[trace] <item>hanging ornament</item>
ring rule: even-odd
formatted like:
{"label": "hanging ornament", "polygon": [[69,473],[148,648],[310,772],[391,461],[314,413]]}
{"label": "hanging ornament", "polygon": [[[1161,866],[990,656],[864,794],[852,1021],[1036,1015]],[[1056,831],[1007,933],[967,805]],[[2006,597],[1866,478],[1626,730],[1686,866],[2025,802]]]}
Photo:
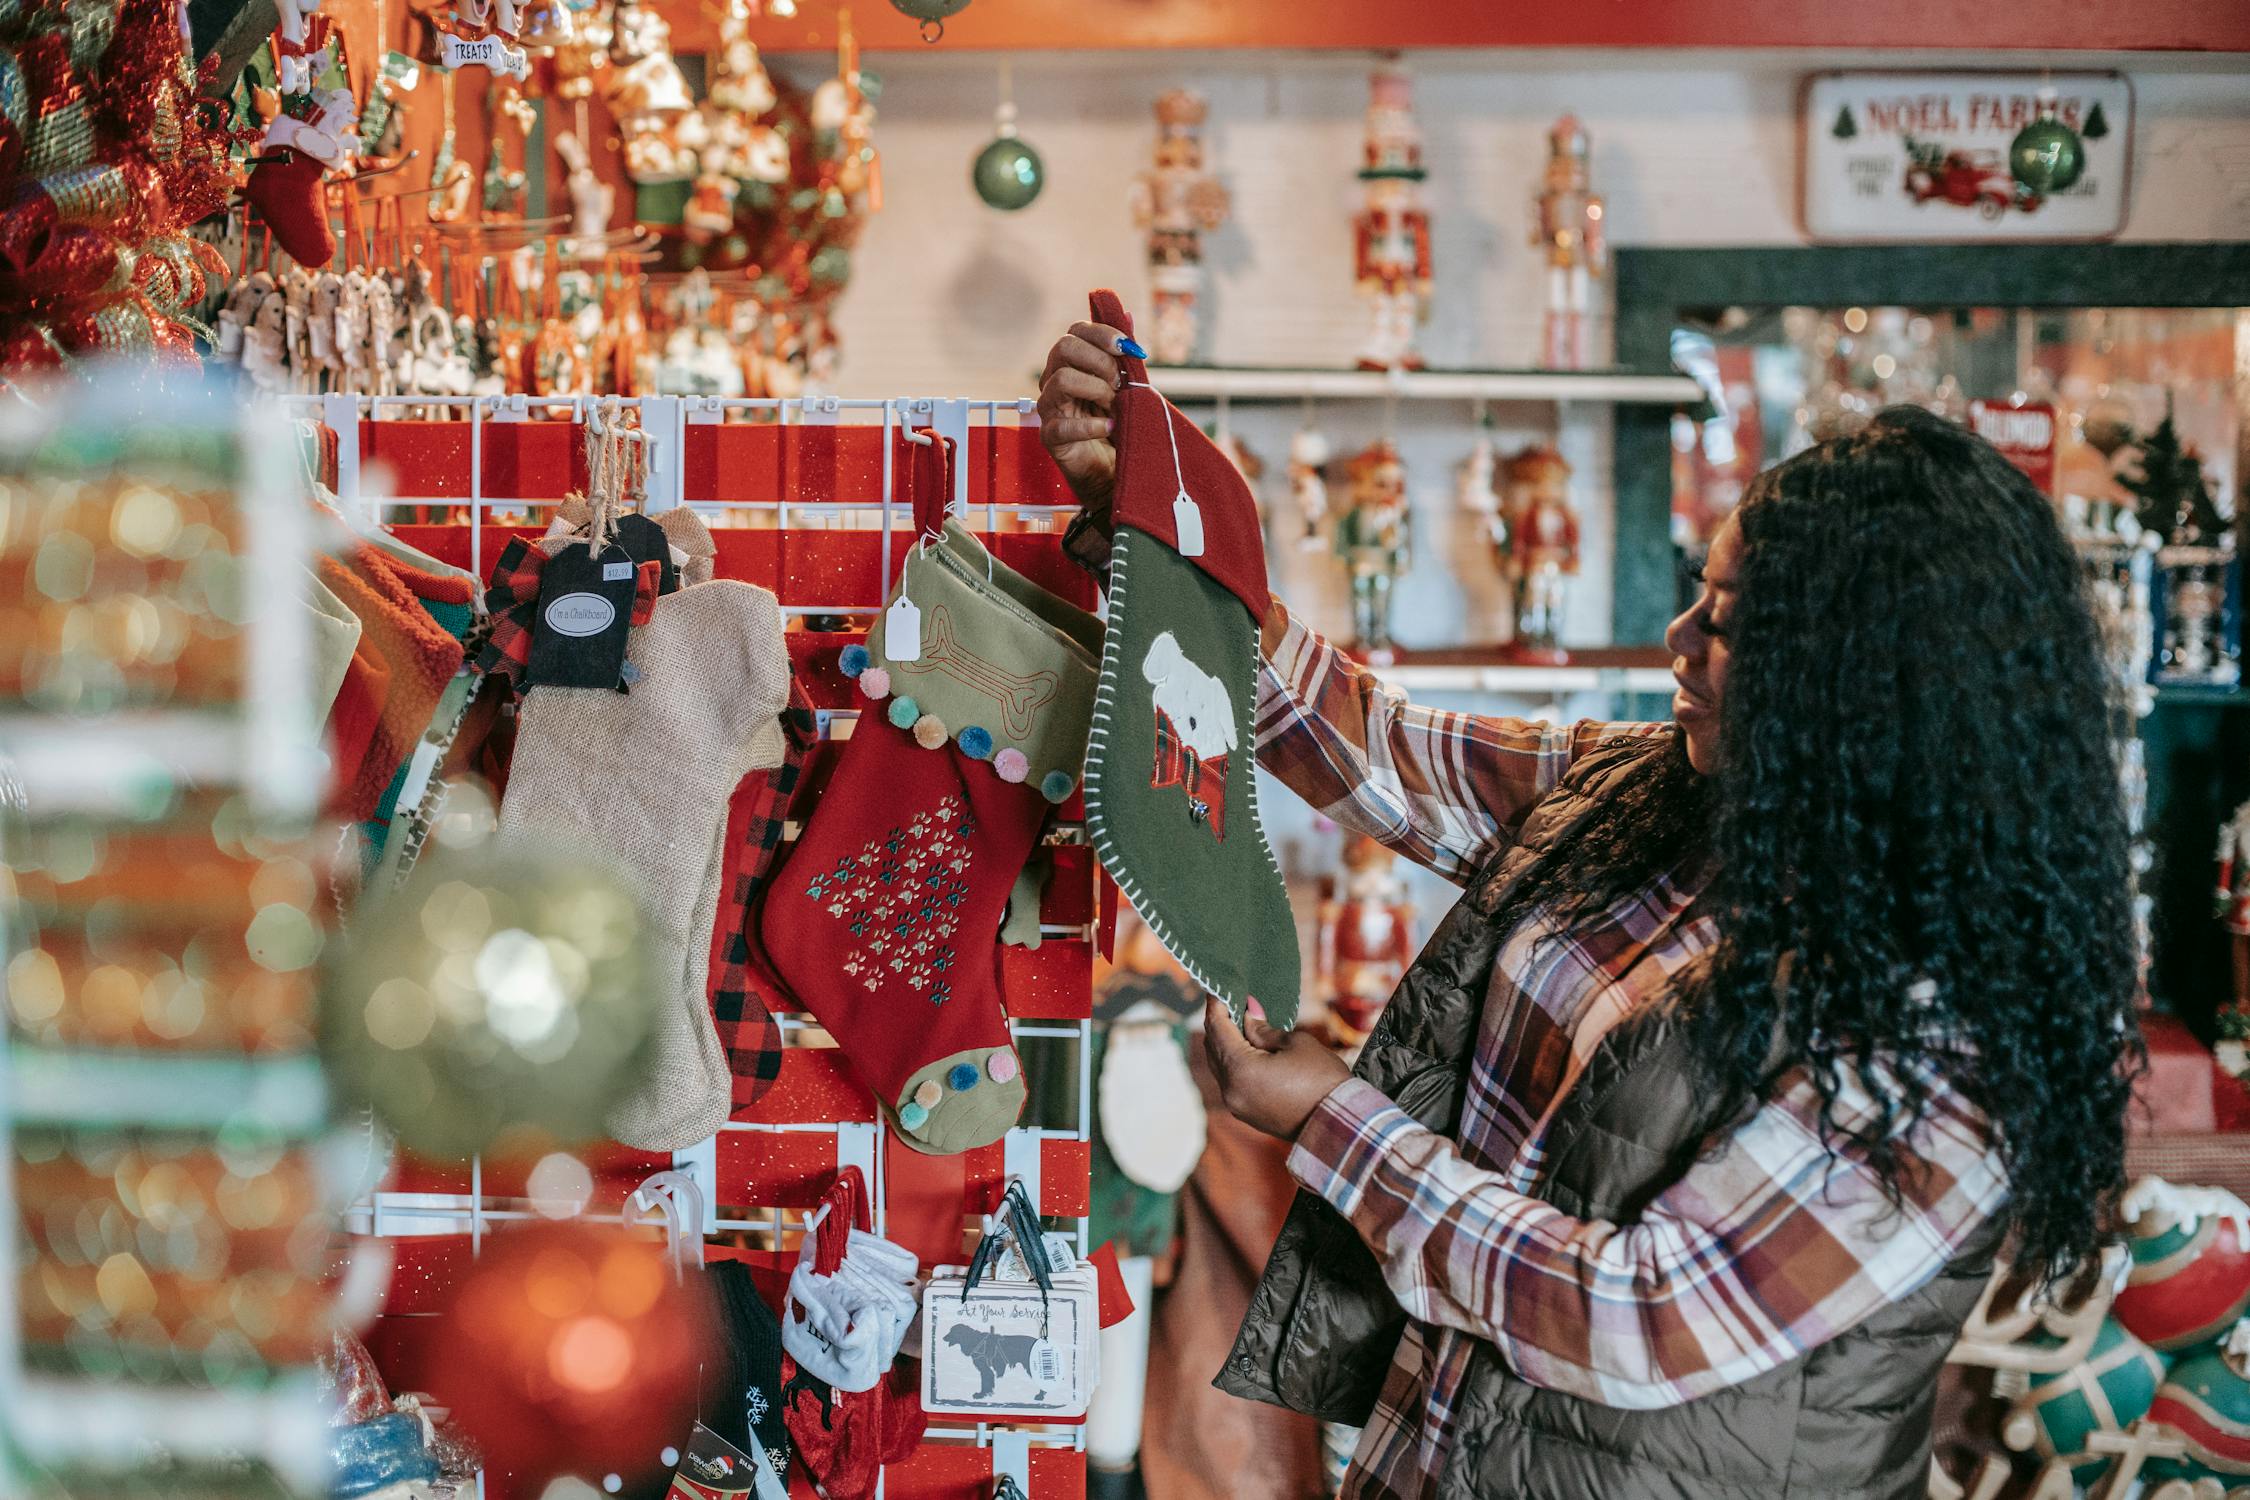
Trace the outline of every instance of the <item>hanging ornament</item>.
{"label": "hanging ornament", "polygon": [[969,0],[890,0],[896,9],[920,23],[920,32],[925,42],[934,43],[943,38],[944,21],[967,7]]}
{"label": "hanging ornament", "polygon": [[438,1160],[519,1151],[598,1138],[609,1106],[635,1084],[648,1026],[645,1000],[654,979],[642,956],[640,912],[628,893],[580,862],[547,862],[480,843],[466,848],[436,844],[398,892],[363,908],[325,984],[321,1042],[332,1077],[348,1105],[370,1107],[408,1150]]}
{"label": "hanging ornament", "polygon": [[2051,86],[2039,91],[2036,118],[2015,135],[2009,149],[2010,170],[2017,181],[2033,192],[2048,196],[2067,190],[2082,176],[2085,168],[2085,149],[2080,134],[2057,118],[2057,93]]}
{"label": "hanging ornament", "polygon": [[972,182],[979,198],[991,208],[1011,212],[1025,208],[1037,198],[1044,186],[1044,167],[1038,152],[1018,138],[1009,67],[1002,63],[1002,100],[996,114],[996,136],[976,157],[972,170]]}
{"label": "hanging ornament", "polygon": [[709,1334],[719,1321],[701,1277],[681,1281],[668,1248],[613,1227],[564,1221],[493,1233],[473,1264],[433,1311],[449,1352],[429,1376],[430,1393],[483,1455],[488,1468],[510,1476],[518,1493],[538,1494],[549,1478],[568,1473],[611,1494],[662,1465],[667,1447],[684,1448],[696,1416],[699,1366],[714,1360]]}

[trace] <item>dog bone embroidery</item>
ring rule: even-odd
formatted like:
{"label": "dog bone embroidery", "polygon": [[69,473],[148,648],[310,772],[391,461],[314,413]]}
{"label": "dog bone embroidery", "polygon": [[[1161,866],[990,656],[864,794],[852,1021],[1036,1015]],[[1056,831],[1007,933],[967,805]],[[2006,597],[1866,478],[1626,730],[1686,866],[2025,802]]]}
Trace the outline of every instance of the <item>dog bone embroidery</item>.
{"label": "dog bone embroidery", "polygon": [[1025,675],[1009,672],[968,650],[954,635],[947,606],[935,606],[918,661],[892,663],[894,669],[910,674],[940,671],[1000,704],[1003,724],[1009,734],[1019,739],[1030,735],[1035,713],[1055,696],[1060,677],[1052,671]]}

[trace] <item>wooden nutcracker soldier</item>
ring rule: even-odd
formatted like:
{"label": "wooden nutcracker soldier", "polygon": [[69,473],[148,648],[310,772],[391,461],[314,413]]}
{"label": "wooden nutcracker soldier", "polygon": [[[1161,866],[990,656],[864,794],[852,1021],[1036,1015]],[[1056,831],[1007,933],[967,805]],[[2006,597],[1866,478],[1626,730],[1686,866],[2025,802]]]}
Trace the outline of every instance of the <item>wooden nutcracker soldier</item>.
{"label": "wooden nutcracker soldier", "polygon": [[1329,1013],[1330,1041],[1343,1050],[1356,1051],[1403,977],[1414,956],[1414,912],[1403,882],[1394,870],[1396,855],[1372,838],[1349,834],[1342,851],[1343,876],[1328,881],[1319,913],[1317,976]]}
{"label": "wooden nutcracker soldier", "polygon": [[1514,653],[1521,658],[1559,664],[1565,657],[1558,644],[1569,580],[1579,573],[1579,522],[1567,494],[1572,469],[1553,448],[1530,446],[1509,458],[1502,468],[1505,549],[1501,566],[1515,588]]}
{"label": "wooden nutcracker soldier", "polygon": [[1205,170],[1201,132],[1209,110],[1205,99],[1187,90],[1172,90],[1156,100],[1154,107],[1159,129],[1152,168],[1136,177],[1130,202],[1136,224],[1146,230],[1153,312],[1149,341],[1154,363],[1183,364],[1194,357],[1199,331],[1198,305],[1202,282],[1200,234],[1217,229],[1230,214],[1230,198],[1223,184]]}
{"label": "wooden nutcracker soldier", "polygon": [[1608,259],[1602,199],[1590,191],[1588,162],[1590,149],[1587,134],[1575,116],[1565,114],[1549,132],[1550,153],[1535,208],[1534,246],[1545,250],[1548,275],[1548,299],[1542,360],[1547,368],[1582,369],[1591,363],[1590,318],[1593,280],[1606,274]]}
{"label": "wooden nutcracker soldier", "polygon": [[1356,220],[1355,275],[1360,293],[1371,300],[1371,328],[1358,362],[1365,369],[1422,368],[1412,343],[1427,312],[1432,275],[1428,218],[1422,206],[1419,186],[1424,177],[1419,129],[1412,116],[1411,78],[1402,68],[1387,64],[1371,74],[1363,163],[1358,175],[1363,184],[1364,208]]}
{"label": "wooden nutcracker soldier", "polygon": [[1348,464],[1348,504],[1336,521],[1335,550],[1350,575],[1354,620],[1354,646],[1383,661],[1390,657],[1390,604],[1393,582],[1410,566],[1410,521],[1403,464],[1393,443],[1384,438],[1355,456]]}

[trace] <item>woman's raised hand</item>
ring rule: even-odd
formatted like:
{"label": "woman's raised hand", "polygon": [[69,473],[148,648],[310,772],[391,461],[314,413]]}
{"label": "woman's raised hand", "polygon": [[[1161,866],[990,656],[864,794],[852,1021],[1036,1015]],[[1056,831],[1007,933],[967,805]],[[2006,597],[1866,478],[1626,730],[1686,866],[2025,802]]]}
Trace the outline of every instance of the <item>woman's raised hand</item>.
{"label": "woman's raised hand", "polygon": [[1052,346],[1046,361],[1038,402],[1042,440],[1086,510],[1100,512],[1108,509],[1116,468],[1116,450],[1111,440],[1112,416],[1121,370],[1116,355],[1122,346],[1128,354],[1138,350],[1121,331],[1104,325],[1080,321]]}

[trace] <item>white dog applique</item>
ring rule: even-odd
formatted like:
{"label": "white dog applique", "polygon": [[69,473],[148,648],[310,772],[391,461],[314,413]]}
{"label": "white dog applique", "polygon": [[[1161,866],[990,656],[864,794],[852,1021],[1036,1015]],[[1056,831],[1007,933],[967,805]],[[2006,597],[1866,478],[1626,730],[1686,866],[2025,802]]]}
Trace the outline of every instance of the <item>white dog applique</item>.
{"label": "white dog applique", "polygon": [[1238,745],[1234,708],[1224,682],[1191,662],[1168,630],[1153,638],[1141,671],[1151,685],[1155,724],[1155,745],[1151,787],[1181,786],[1191,821],[1208,824],[1214,837],[1223,843],[1228,756]]}

